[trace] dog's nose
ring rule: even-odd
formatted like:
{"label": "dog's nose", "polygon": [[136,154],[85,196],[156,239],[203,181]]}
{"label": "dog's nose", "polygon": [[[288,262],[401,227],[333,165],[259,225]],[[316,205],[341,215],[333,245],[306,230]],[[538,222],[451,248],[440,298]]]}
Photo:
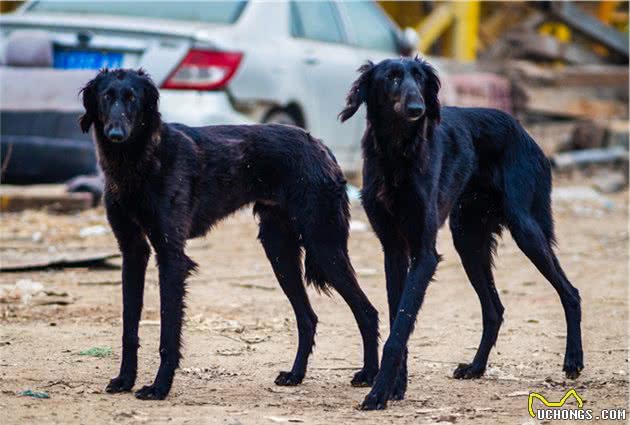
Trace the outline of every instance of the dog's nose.
{"label": "dog's nose", "polygon": [[412,103],[407,106],[407,108],[409,116],[413,118],[417,118],[423,115],[425,108],[423,104],[419,103]]}
{"label": "dog's nose", "polygon": [[111,141],[118,142],[122,141],[124,137],[124,133],[122,129],[114,127],[115,128],[110,129],[107,135],[107,136]]}

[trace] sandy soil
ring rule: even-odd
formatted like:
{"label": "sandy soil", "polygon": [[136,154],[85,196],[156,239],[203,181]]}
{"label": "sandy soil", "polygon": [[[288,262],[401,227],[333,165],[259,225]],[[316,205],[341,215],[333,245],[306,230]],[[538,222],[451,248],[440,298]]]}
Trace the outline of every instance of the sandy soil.
{"label": "sandy soil", "polygon": [[[628,295],[628,193],[609,196],[612,204],[593,206],[562,202],[555,204],[560,259],[569,277],[581,291],[583,299],[583,326],[586,368],[577,382],[566,382],[561,370],[565,341],[565,325],[561,306],[553,289],[518,250],[507,234],[500,245],[495,278],[506,309],[505,321],[485,378],[463,382],[450,377],[458,362],[470,361],[481,336],[480,305],[462,270],[447,229],[440,232],[439,249],[445,258],[431,287],[410,343],[410,384],[406,401],[391,402],[388,411],[363,412],[356,409],[368,390],[349,386],[350,378],[361,363],[361,342],[350,311],[339,297],[328,298],[309,291],[320,320],[316,347],[305,382],[300,387],[277,387],[272,383],[278,372],[290,367],[296,346],[296,332],[293,314],[256,240],[256,225],[249,210],[237,213],[205,238],[191,242],[188,253],[201,265],[200,272],[189,281],[185,358],[168,399],[161,402],[137,401],[131,394],[109,395],[102,391],[109,379],[117,373],[120,359],[121,309],[120,271],[116,268],[73,269],[1,274],[0,283],[8,288],[21,279],[32,279],[69,305],[41,305],[34,296],[27,305],[19,301],[0,304],[0,422],[4,424],[102,424],[117,423],[222,424],[239,425],[284,423],[329,424],[396,424],[448,422],[479,424],[511,424],[536,423],[527,413],[527,392],[536,391],[555,401],[573,386],[596,415],[601,408],[628,407]],[[97,208],[77,215],[51,215],[40,211],[4,215],[0,221],[2,250],[36,247],[116,247],[111,233],[80,237],[83,228],[105,224],[104,211]],[[361,284],[381,313],[381,334],[388,335],[382,255],[378,242],[369,229],[362,209],[354,206],[350,251]],[[158,293],[156,268],[153,264],[149,268],[142,326],[138,387],[151,381],[158,365]],[[110,347],[114,353],[98,358],[78,354],[92,347]],[[17,395],[26,389],[47,392],[49,400]]]}

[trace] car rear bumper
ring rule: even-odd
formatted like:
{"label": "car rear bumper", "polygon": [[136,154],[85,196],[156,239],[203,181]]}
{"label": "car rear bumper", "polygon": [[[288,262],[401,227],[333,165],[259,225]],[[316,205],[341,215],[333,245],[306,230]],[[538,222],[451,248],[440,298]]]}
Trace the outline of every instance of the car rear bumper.
{"label": "car rear bumper", "polygon": [[167,122],[176,122],[191,126],[199,126],[229,124],[250,124],[254,123],[250,118],[236,111],[232,105],[226,92],[222,91],[209,91],[205,92],[181,90],[168,90],[162,89],[160,92],[160,109],[163,119]]}

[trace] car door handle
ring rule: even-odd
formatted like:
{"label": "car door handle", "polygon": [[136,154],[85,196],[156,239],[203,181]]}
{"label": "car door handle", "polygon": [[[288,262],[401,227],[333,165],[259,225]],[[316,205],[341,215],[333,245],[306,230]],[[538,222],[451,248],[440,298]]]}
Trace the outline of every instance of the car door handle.
{"label": "car door handle", "polygon": [[317,57],[313,56],[309,56],[305,58],[304,59],[304,63],[308,65],[316,65],[319,63],[319,59]]}

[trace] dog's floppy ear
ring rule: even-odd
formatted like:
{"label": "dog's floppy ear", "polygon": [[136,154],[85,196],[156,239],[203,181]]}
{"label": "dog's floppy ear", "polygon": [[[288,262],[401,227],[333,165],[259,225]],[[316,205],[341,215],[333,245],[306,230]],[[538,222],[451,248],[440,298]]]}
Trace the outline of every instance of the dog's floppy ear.
{"label": "dog's floppy ear", "polygon": [[440,110],[439,91],[441,87],[441,83],[435,68],[425,61],[417,59],[422,63],[422,67],[426,76],[426,81],[424,87],[424,95],[426,106],[426,115],[429,120],[433,121],[434,125],[439,124],[441,117]]}
{"label": "dog's floppy ear", "polygon": [[374,62],[368,61],[367,63],[361,66],[358,70],[361,74],[353,84],[346,98],[346,106],[340,113],[338,116],[341,121],[344,122],[355,114],[362,103],[367,101],[368,91],[369,93],[369,87],[372,76],[372,72],[375,67]]}
{"label": "dog's floppy ear", "polygon": [[161,123],[161,116],[159,112],[159,91],[149,75],[142,68],[137,71],[137,75],[141,76],[144,84],[145,106],[143,113],[144,115],[144,119],[149,128],[151,133],[153,133],[159,130]]}
{"label": "dog's floppy ear", "polygon": [[81,89],[80,93],[82,96],[85,112],[79,119],[80,126],[83,133],[87,133],[98,116],[98,108],[97,91],[98,85],[104,76],[108,73],[108,69],[102,69],[96,77],[91,80]]}

